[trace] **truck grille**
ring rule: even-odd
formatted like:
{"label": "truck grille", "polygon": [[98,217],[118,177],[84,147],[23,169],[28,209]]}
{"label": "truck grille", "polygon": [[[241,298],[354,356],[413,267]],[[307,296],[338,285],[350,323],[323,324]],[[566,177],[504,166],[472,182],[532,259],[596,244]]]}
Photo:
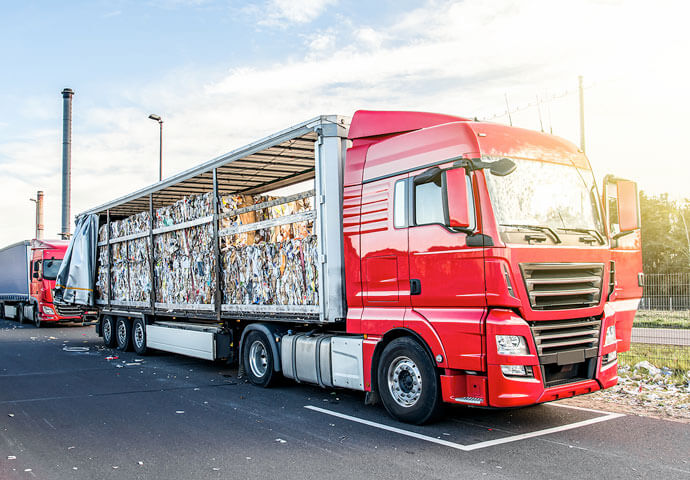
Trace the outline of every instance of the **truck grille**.
{"label": "truck grille", "polygon": [[520,265],[531,306],[535,310],[556,310],[591,307],[600,303],[604,266],[600,263],[524,263]]}
{"label": "truck grille", "polygon": [[601,319],[590,317],[588,318],[531,322],[531,327],[541,365],[555,363],[559,365],[582,362],[586,359],[596,357],[598,352],[601,323]]}
{"label": "truck grille", "polygon": [[60,316],[72,317],[73,316],[80,316],[83,311],[83,307],[76,305],[59,304],[55,303],[56,311]]}

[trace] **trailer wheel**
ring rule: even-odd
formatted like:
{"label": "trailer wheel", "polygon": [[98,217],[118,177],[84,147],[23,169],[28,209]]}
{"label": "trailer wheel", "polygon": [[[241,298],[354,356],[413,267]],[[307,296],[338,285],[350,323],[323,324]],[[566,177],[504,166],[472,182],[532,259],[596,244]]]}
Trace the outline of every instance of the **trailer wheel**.
{"label": "trailer wheel", "polygon": [[139,355],[146,355],[147,351],[146,340],[146,328],[144,320],[141,318],[136,318],[132,324],[132,344],[135,352]]}
{"label": "trailer wheel", "polygon": [[4,304],[0,304],[0,319],[6,319],[5,309],[5,305]]}
{"label": "trailer wheel", "polygon": [[24,324],[25,320],[24,309],[24,305],[19,303],[16,307],[16,318],[18,322],[20,325]]}
{"label": "trailer wheel", "polygon": [[113,317],[108,315],[102,317],[101,322],[101,332],[103,339],[104,345],[107,347],[112,348],[116,346],[117,342],[115,334],[115,321]]}
{"label": "trailer wheel", "polygon": [[247,334],[242,350],[242,354],[243,367],[250,381],[255,385],[263,387],[269,387],[276,377],[273,367],[274,360],[272,350],[269,341],[263,333],[259,331],[252,331]]}
{"label": "trailer wheel", "polygon": [[433,364],[424,348],[416,341],[408,337],[402,337],[394,340],[385,347],[379,362],[377,379],[378,391],[385,408],[391,416],[403,422],[417,424],[424,424],[434,419],[440,408],[440,389],[439,380]]}
{"label": "trailer wheel", "polygon": [[130,350],[132,342],[132,322],[128,319],[124,317],[118,317],[116,322],[115,335],[117,343],[117,348],[122,351],[126,351]]}

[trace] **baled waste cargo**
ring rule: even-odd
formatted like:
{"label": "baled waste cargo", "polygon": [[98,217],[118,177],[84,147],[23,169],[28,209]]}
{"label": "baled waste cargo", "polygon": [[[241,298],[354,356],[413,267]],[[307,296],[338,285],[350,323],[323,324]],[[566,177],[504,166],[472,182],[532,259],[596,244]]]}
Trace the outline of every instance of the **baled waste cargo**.
{"label": "baled waste cargo", "polygon": [[[222,302],[226,304],[285,305],[314,305],[318,304],[317,241],[312,220],[308,220],[220,236]],[[157,233],[153,237],[155,301],[166,305],[210,305],[215,303],[216,282],[213,226],[210,221],[203,224]],[[149,302],[151,289],[149,256],[150,242],[148,237],[116,242],[111,245],[111,302]],[[311,210],[314,206],[311,197],[262,208],[259,204],[275,201],[277,197],[240,195],[229,195],[219,198],[221,214],[219,225],[220,229],[275,219]],[[212,193],[184,197],[171,205],[156,209],[154,213],[154,228],[169,227],[211,216],[213,212]],[[111,240],[128,235],[147,232],[150,224],[148,212],[143,212],[111,223]],[[107,247],[103,246],[99,248],[97,291],[99,300],[108,301],[107,275],[108,263]],[[99,241],[106,241],[105,225],[99,230]],[[257,206],[254,210],[235,213],[238,209]]]}

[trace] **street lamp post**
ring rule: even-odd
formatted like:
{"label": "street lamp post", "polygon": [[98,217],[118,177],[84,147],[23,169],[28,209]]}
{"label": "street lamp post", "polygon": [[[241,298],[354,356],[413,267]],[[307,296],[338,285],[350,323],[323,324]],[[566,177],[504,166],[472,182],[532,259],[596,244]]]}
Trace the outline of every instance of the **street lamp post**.
{"label": "street lamp post", "polygon": [[163,121],[159,115],[154,114],[150,114],[148,118],[158,122],[160,127],[159,144],[159,181],[163,180],[162,179],[162,131]]}

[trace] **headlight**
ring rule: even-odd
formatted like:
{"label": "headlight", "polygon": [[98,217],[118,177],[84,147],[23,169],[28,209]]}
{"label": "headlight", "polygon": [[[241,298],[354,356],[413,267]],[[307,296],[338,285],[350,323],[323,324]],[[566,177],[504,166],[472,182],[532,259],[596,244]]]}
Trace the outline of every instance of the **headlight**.
{"label": "headlight", "polygon": [[525,337],[512,335],[496,335],[497,353],[503,355],[525,355],[529,354],[528,348],[526,342]]}
{"label": "headlight", "polygon": [[504,376],[518,376],[529,377],[533,376],[533,371],[531,366],[515,365],[501,365],[501,369]]}
{"label": "headlight", "polygon": [[605,341],[605,346],[611,345],[616,343],[617,342],[615,325],[614,325],[607,327]]}
{"label": "headlight", "polygon": [[42,309],[43,309],[43,313],[49,315],[55,315],[55,312],[53,308],[47,306],[43,306]]}

